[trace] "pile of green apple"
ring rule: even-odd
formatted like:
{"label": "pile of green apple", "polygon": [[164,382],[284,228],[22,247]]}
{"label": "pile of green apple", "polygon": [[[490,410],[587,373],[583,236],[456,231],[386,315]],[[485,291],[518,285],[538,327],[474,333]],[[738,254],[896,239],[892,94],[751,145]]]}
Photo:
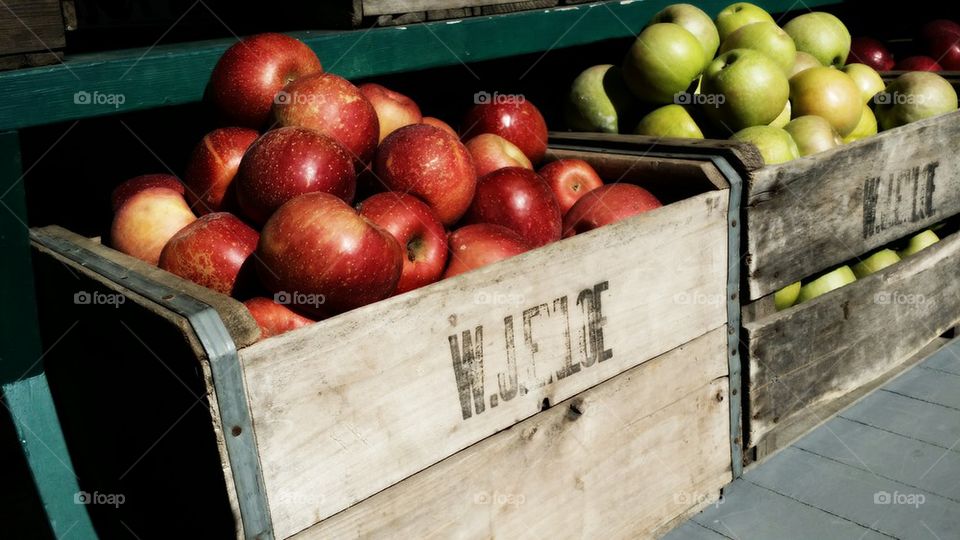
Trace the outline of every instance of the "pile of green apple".
{"label": "pile of green apple", "polygon": [[739,2],[724,8],[713,21],[708,14],[691,4],[674,4],[660,11],[639,34],[619,67],[609,64],[593,66],[582,72],[573,82],[565,110],[566,125],[573,130],[683,138],[726,137],[756,144],[767,165],[781,163],[825,150],[912,122],[958,109],[956,90],[943,78],[932,72],[907,72],[886,86],[877,71],[863,63],[846,64],[851,44],[850,32],[836,16],[819,11],[798,15],[781,28],[768,12],[751,3]]}

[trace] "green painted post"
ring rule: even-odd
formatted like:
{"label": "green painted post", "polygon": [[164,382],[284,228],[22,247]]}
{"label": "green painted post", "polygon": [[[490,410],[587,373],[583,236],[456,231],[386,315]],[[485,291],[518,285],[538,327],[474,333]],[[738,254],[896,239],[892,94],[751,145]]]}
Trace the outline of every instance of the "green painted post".
{"label": "green painted post", "polygon": [[95,539],[96,535],[85,506],[76,502],[75,498],[80,491],[40,359],[42,348],[38,326],[26,215],[26,208],[18,134],[14,132],[0,133],[0,255],[0,330],[0,385],[5,406],[9,408],[28,464],[53,532],[58,538],[67,535],[79,539]]}

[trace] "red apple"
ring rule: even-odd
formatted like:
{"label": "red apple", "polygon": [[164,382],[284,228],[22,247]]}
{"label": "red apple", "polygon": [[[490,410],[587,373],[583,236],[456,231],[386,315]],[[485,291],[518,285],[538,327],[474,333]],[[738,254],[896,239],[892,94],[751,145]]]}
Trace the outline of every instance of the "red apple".
{"label": "red apple", "polygon": [[649,210],[661,207],[661,203],[648,191],[636,185],[623,183],[605,185],[588,192],[572,207],[564,217],[563,230],[563,236],[567,237],[586,232]]}
{"label": "red apple", "polygon": [[234,215],[226,212],[218,212],[204,215],[183,228],[170,238],[160,254],[159,267],[183,278],[226,295],[232,295],[243,285],[242,280],[238,279],[245,264],[258,245],[259,234]]}
{"label": "red apple", "polygon": [[363,216],[341,199],[328,193],[316,192],[302,195],[287,202],[274,213],[264,226],[257,250],[258,272],[263,284],[272,292],[285,295],[293,305],[311,314],[321,315],[337,313],[365,305],[390,296],[399,282],[403,265],[403,249],[391,234]]}
{"label": "red apple", "polygon": [[378,145],[380,128],[376,109],[358,88],[342,77],[327,73],[317,73],[296,80],[284,87],[275,100],[273,115],[277,126],[295,126],[313,129],[336,140],[350,152],[358,166],[370,161]]}
{"label": "red apple", "polygon": [[155,187],[161,187],[170,189],[175,191],[182,195],[186,192],[183,184],[177,177],[167,174],[146,174],[127,180],[116,187],[113,191],[111,197],[111,206],[114,213],[131,197],[135,194],[148,188]]}
{"label": "red apple", "polygon": [[592,167],[585,161],[578,159],[562,159],[550,163],[541,168],[538,172],[544,179],[550,187],[559,205],[562,214],[566,214],[573,205],[588,192],[603,185],[603,181]]}
{"label": "red apple", "polygon": [[256,130],[236,127],[229,127],[215,130],[207,134],[195,148],[186,169],[184,177],[189,190],[186,197],[192,208],[200,214],[205,214],[230,209],[235,200],[232,185],[244,153],[260,134]]}
{"label": "red apple", "polygon": [[920,40],[926,52],[930,54],[945,70],[960,70],[960,25],[950,20],[941,19],[928,22],[922,28],[920,34]]}
{"label": "red apple", "polygon": [[348,202],[352,202],[356,188],[356,178],[353,161],[348,152],[333,139],[312,129],[293,127],[287,127],[269,131],[258,139],[248,150],[241,161],[237,176],[236,189],[237,201],[243,214],[256,223],[264,223],[274,211],[287,201],[304,193],[320,191],[330,193]]}
{"label": "red apple", "polygon": [[110,231],[110,242],[115,249],[154,265],[158,263],[162,249],[169,239],[184,227],[193,222],[196,218],[182,194],[176,190],[165,187],[154,186],[139,190],[131,195],[120,206],[114,216]]}
{"label": "red apple", "polygon": [[[521,96],[509,96],[512,99],[498,99],[475,105],[469,110],[461,127],[464,131],[463,138],[467,140],[481,133],[493,133],[501,136],[514,144],[535,164],[539,163],[545,155],[547,146],[547,128],[544,118],[535,106]],[[503,98],[507,96],[497,96]]]}
{"label": "red apple", "polygon": [[379,123],[379,137],[378,142],[382,141],[385,137],[395,130],[406,125],[421,123],[422,115],[418,106],[411,98],[375,83],[366,83],[357,87],[369,101],[376,111]]}
{"label": "red apple", "polygon": [[395,131],[384,140],[377,152],[374,162],[374,174],[390,190],[414,195],[425,201],[434,211],[445,226],[455,222],[465,213],[473,198],[476,185],[476,173],[470,153],[456,137],[439,128],[424,124],[417,124],[403,127]]}
{"label": "red apple", "polygon": [[508,167],[499,169],[480,178],[477,183],[476,193],[466,217],[468,223],[491,223],[504,226],[519,234],[528,245],[538,247],[561,239],[562,215],[555,196],[545,180],[532,170],[518,167]]}
{"label": "red apple", "polygon": [[893,70],[902,71],[942,71],[941,65],[935,60],[927,56],[911,56],[896,63]]}
{"label": "red apple", "polygon": [[852,39],[849,53],[846,60],[846,64],[859,63],[864,64],[878,71],[888,71],[893,69],[894,63],[893,56],[883,43],[875,39],[868,37],[857,37]]}
{"label": "red apple", "polygon": [[256,322],[260,330],[260,340],[264,339],[290,331],[311,324],[314,320],[299,314],[288,307],[273,300],[263,297],[255,297],[242,302],[246,307]]}
{"label": "red apple", "polygon": [[458,136],[457,132],[447,123],[437,118],[433,117],[423,117],[421,123],[437,127],[455,136]]}
{"label": "red apple", "polygon": [[385,192],[373,196],[359,204],[360,214],[393,235],[405,252],[400,280],[394,294],[400,294],[437,281],[443,273],[447,259],[447,248],[446,231],[434,212],[424,203],[412,195],[390,192]]}
{"label": "red apple", "polygon": [[221,57],[212,72],[207,91],[209,98],[222,117],[230,124],[259,129],[266,124],[277,93],[287,84],[303,76],[322,71],[320,60],[308,46],[298,40],[281,34],[266,33],[248,37],[231,46]]}
{"label": "red apple", "polygon": [[512,143],[496,134],[485,133],[476,136],[464,143],[473,158],[478,177],[505,167],[520,167],[533,170],[532,164],[523,152]]}
{"label": "red apple", "polygon": [[497,262],[528,251],[530,247],[517,233],[505,227],[487,223],[467,225],[449,234],[450,262],[444,274],[444,279],[449,278],[480,267]]}

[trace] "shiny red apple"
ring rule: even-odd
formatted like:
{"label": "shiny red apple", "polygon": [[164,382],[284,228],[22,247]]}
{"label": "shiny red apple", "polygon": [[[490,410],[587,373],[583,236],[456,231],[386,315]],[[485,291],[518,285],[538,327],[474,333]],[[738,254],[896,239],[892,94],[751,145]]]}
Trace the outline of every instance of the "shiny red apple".
{"label": "shiny red apple", "polygon": [[447,246],[446,231],[434,212],[423,202],[411,195],[393,192],[384,192],[368,198],[359,205],[361,215],[392,234],[404,250],[403,269],[394,294],[400,294],[427,285],[440,279],[447,261]]}
{"label": "shiny red apple", "polygon": [[257,250],[258,273],[263,284],[271,291],[289,300],[292,306],[314,315],[334,314],[375,302],[392,295],[399,281],[403,265],[404,251],[391,234],[363,216],[340,198],[325,192],[314,192],[298,196],[284,204],[272,215],[263,228]]}
{"label": "shiny red apple", "polygon": [[561,159],[550,163],[542,167],[538,172],[551,188],[560,207],[561,213],[565,215],[574,204],[588,192],[603,185],[603,181],[592,167],[585,161],[578,159]]}
{"label": "shiny red apple", "polygon": [[315,320],[305,317],[286,306],[266,297],[254,297],[242,302],[256,322],[260,330],[260,340],[264,339],[290,331],[313,323]]}
{"label": "shiny red apple", "polygon": [[517,233],[505,227],[487,223],[467,225],[451,233],[448,240],[450,251],[449,264],[443,277],[448,278],[509,258],[527,251],[531,248]]}
{"label": "shiny red apple", "polygon": [[327,73],[316,73],[296,80],[284,87],[277,95],[273,109],[273,118],[277,127],[294,126],[313,129],[336,140],[349,151],[358,165],[366,164],[372,157],[379,141],[380,127],[376,109],[357,87],[342,77]]}
{"label": "shiny red apple", "polygon": [[537,247],[559,240],[561,236],[562,216],[557,200],[545,180],[532,170],[518,167],[508,167],[499,169],[480,178],[477,183],[476,193],[464,220],[469,223],[491,223],[507,227],[517,233],[525,242],[533,247]]}
{"label": "shiny red apple", "polygon": [[208,97],[227,124],[259,129],[266,124],[277,93],[287,84],[303,76],[323,71],[320,61],[310,48],[298,40],[281,34],[266,33],[247,37],[228,48],[218,61],[212,73],[207,90]]}
{"label": "shiny red apple", "polygon": [[419,106],[409,97],[378,84],[372,83],[366,83],[357,87],[370,102],[376,111],[379,123],[379,137],[378,142],[382,141],[385,137],[397,129],[406,125],[414,124],[422,122],[422,116]]}
{"label": "shiny red apple", "polygon": [[563,236],[568,237],[595,229],[662,206],[659,200],[648,191],[636,185],[624,183],[604,185],[589,192],[580,199],[565,215],[563,225]]}
{"label": "shiny red apple", "polygon": [[159,267],[183,278],[226,295],[233,295],[247,283],[241,277],[249,258],[257,246],[260,234],[231,213],[217,212],[202,216],[177,232],[165,245],[159,259]]}
{"label": "shiny red apple", "polygon": [[846,64],[859,63],[864,64],[878,71],[888,71],[892,69],[895,63],[893,56],[883,43],[875,39],[868,37],[856,37],[851,40],[850,52],[847,57]]}
{"label": "shiny red apple", "polygon": [[235,127],[228,127],[215,130],[207,134],[194,149],[184,175],[184,179],[188,189],[186,197],[194,211],[200,214],[230,210],[235,203],[235,197],[232,185],[244,153],[259,136],[257,130]]}
{"label": "shiny red apple", "polygon": [[237,201],[244,216],[256,223],[264,223],[276,209],[289,200],[304,193],[320,191],[330,193],[348,202],[352,202],[356,188],[356,178],[353,161],[348,152],[333,139],[312,129],[293,127],[287,127],[269,131],[258,139],[248,150],[242,158],[237,175],[236,186]]}
{"label": "shiny red apple", "polygon": [[497,95],[498,99],[475,105],[468,112],[461,126],[464,140],[468,140],[481,133],[495,133],[519,147],[532,163],[537,164],[543,159],[547,148],[547,126],[542,114],[532,103],[520,96],[505,96]]}
{"label": "shiny red apple", "polygon": [[533,170],[532,164],[523,152],[512,143],[496,134],[485,133],[476,136],[464,143],[473,158],[478,177],[482,176],[501,168],[508,167],[521,167]]}
{"label": "shiny red apple", "polygon": [[184,196],[185,190],[184,184],[175,176],[167,174],[146,174],[127,180],[116,187],[111,194],[111,208],[115,212],[130,198],[137,193],[146,189],[154,187],[168,188]]}
{"label": "shiny red apple", "polygon": [[421,123],[434,126],[439,128],[455,136],[458,136],[457,132],[447,123],[437,118],[433,117],[422,117]]}
{"label": "shiny red apple", "polygon": [[935,60],[927,56],[912,56],[907,58],[903,59],[896,63],[893,69],[899,71],[931,71],[933,72],[942,71],[942,66]]}
{"label": "shiny red apple", "polygon": [[434,211],[444,225],[454,224],[465,213],[473,198],[476,185],[476,173],[470,153],[456,137],[439,128],[424,124],[417,124],[403,127],[395,131],[384,140],[376,154],[373,171],[377,178],[390,190],[414,195],[425,201]]}
{"label": "shiny red apple", "polygon": [[946,70],[960,70],[960,24],[946,19],[942,19],[929,22],[923,26],[920,32],[920,41],[925,50],[932,57]]}
{"label": "shiny red apple", "polygon": [[180,191],[163,186],[153,186],[137,190],[122,201],[114,215],[110,230],[110,244],[119,251],[154,265],[158,263],[161,252],[168,240],[184,227],[193,222],[196,218]]}

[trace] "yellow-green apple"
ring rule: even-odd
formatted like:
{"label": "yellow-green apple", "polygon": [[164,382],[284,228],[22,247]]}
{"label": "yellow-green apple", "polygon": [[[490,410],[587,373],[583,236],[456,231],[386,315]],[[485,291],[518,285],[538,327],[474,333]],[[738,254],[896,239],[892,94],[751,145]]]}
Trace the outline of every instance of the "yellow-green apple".
{"label": "yellow-green apple", "polygon": [[855,63],[845,65],[841,70],[851,77],[861,91],[864,103],[869,102],[877,92],[883,91],[886,86],[879,74],[872,68],[864,64]]}
{"label": "yellow-green apple", "polygon": [[800,157],[799,150],[792,137],[783,129],[770,126],[752,126],[736,132],[730,139],[752,143],[757,147],[767,166],[786,162]]}
{"label": "yellow-green apple", "polygon": [[426,204],[412,195],[393,192],[384,192],[373,196],[360,203],[360,215],[386,230],[393,236],[404,250],[403,265],[400,279],[393,294],[400,294],[429,284],[439,280],[446,266],[448,254],[446,232],[436,215]]}
{"label": "yellow-green apple", "polygon": [[784,26],[784,30],[793,38],[797,50],[811,54],[824,66],[842,67],[846,61],[850,50],[851,38],[849,31],[840,19],[831,14],[823,12],[810,12],[795,17]]}
{"label": "yellow-green apple", "polygon": [[799,304],[810,300],[849,284],[855,282],[857,278],[849,266],[843,265],[809,282],[802,285],[796,304]]}
{"label": "yellow-green apple", "polygon": [[304,316],[290,309],[287,305],[281,304],[272,299],[261,297],[254,297],[242,302],[253,317],[260,330],[260,340],[285,333],[298,328],[312,324],[315,320]]}
{"label": "yellow-green apple", "polygon": [[899,71],[919,71],[938,72],[943,70],[943,67],[933,58],[923,55],[918,55],[905,58],[899,61],[894,65],[893,69]]}
{"label": "yellow-green apple", "polygon": [[796,144],[801,157],[818,153],[842,145],[842,140],[832,127],[828,121],[820,117],[808,115],[795,118],[784,127]]}
{"label": "yellow-green apple", "polygon": [[437,118],[433,117],[422,117],[421,123],[433,126],[441,129],[455,136],[459,136],[457,132],[450,125],[443,121]]}
{"label": "yellow-green apple", "polygon": [[820,116],[827,120],[838,134],[843,137],[851,133],[857,125],[861,117],[863,100],[861,90],[850,76],[840,70],[821,66],[808,69],[796,75],[789,80],[791,105],[794,117],[809,115]]}
{"label": "yellow-green apple", "polygon": [[185,188],[183,183],[175,176],[168,174],[146,174],[127,180],[116,187],[111,194],[111,207],[113,212],[118,211],[121,206],[131,197],[137,193],[145,189],[155,187],[168,188],[182,195],[185,195]]}
{"label": "yellow-green apple", "polygon": [[418,124],[403,127],[395,131],[384,140],[376,154],[373,170],[376,176],[389,190],[411,194],[425,201],[433,210],[444,225],[452,225],[467,211],[474,196],[477,181],[476,170],[469,152],[456,136],[432,125]]}
{"label": "yellow-green apple", "polygon": [[357,87],[374,108],[378,117],[379,127],[379,135],[378,142],[382,141],[388,134],[403,126],[422,122],[422,115],[419,107],[412,99],[407,96],[375,83],[365,83]]}
{"label": "yellow-green apple", "polygon": [[294,126],[313,129],[336,140],[352,155],[355,162],[361,166],[371,159],[379,143],[380,127],[376,109],[358,88],[344,78],[328,73],[318,73],[302,77],[285,86],[277,95],[272,112],[276,127]]}
{"label": "yellow-green apple", "polygon": [[630,91],[638,98],[649,103],[661,104],[674,103],[676,94],[685,92],[703,71],[705,54],[703,47],[695,36],[682,26],[672,23],[656,23],[647,27],[639,34],[626,55],[622,67],[623,77]]}
{"label": "yellow-green apple", "polygon": [[881,249],[855,264],[852,269],[856,277],[860,279],[879,271],[900,261],[900,256],[894,251],[890,249]]}
{"label": "yellow-green apple", "polygon": [[775,310],[780,311],[786,309],[794,305],[797,301],[801,288],[801,282],[797,281],[777,291],[774,295]]}
{"label": "yellow-green apple", "polygon": [[604,185],[588,192],[575,203],[564,216],[563,225],[563,238],[569,237],[601,227],[662,206],[659,200],[648,191],[641,187],[632,184],[622,183]]}
{"label": "yellow-green apple", "polygon": [[673,23],[682,26],[698,39],[704,51],[704,61],[702,65],[704,67],[712,60],[717,51],[720,41],[718,30],[709,16],[701,9],[691,4],[681,3],[668,6],[656,14],[650,22],[655,23]]}
{"label": "yellow-green apple", "polygon": [[894,63],[893,56],[885,46],[878,40],[868,37],[856,37],[851,40],[851,44],[850,51],[847,58],[846,63],[862,63],[878,71],[888,71],[893,69]]}
{"label": "yellow-green apple", "polygon": [[538,247],[559,240],[561,236],[562,215],[556,198],[547,182],[534,171],[518,167],[508,167],[496,170],[478,179],[474,198],[465,217],[466,223],[491,223],[504,226],[516,232],[529,246]]}
{"label": "yellow-green apple", "polygon": [[521,167],[533,170],[531,162],[521,150],[509,141],[497,135],[490,133],[482,133],[465,142],[464,145],[471,154],[478,178],[498,169],[506,167]]}
{"label": "yellow-green apple", "polygon": [[204,215],[189,224],[173,235],[162,250],[159,260],[159,267],[183,278],[226,295],[235,295],[252,282],[251,266],[247,262],[257,246],[260,234],[231,213],[217,212]]}
{"label": "yellow-green apple", "polygon": [[481,133],[492,133],[501,136],[520,148],[533,164],[538,164],[545,156],[547,145],[547,126],[543,116],[534,104],[522,96],[508,96],[507,99],[488,100],[487,102],[474,105],[467,113],[461,126],[463,139],[467,140]]}
{"label": "yellow-green apple", "polygon": [[931,230],[927,229],[913,236],[909,239],[906,247],[898,253],[901,258],[905,258],[915,254],[920,251],[940,241],[938,236]]}
{"label": "yellow-green apple", "polygon": [[874,97],[876,118],[882,131],[927,118],[957,110],[958,106],[958,96],[951,84],[938,74],[929,72],[909,72],[901,75],[887,86],[885,90]]}
{"label": "yellow-green apple", "polygon": [[356,179],[352,157],[343,147],[332,138],[312,129],[297,127],[285,127],[268,131],[256,141],[243,156],[238,171],[236,183],[237,202],[244,216],[258,224],[264,223],[274,211],[287,201],[301,194],[316,191],[328,192],[348,202],[352,202],[356,188]]}
{"label": "yellow-green apple", "polygon": [[206,134],[194,150],[187,165],[184,177],[188,189],[186,197],[192,208],[199,214],[204,214],[226,210],[232,210],[235,205],[235,187],[233,183],[239,167],[241,159],[248,148],[259,136],[258,131],[248,128],[228,127],[218,129]]}
{"label": "yellow-green apple", "polygon": [[158,263],[162,249],[169,239],[181,229],[197,219],[180,191],[166,187],[154,186],[137,190],[123,200],[114,215],[110,230],[111,245],[117,250],[154,265]]}
{"label": "yellow-green apple", "polygon": [[620,129],[627,129],[636,116],[636,108],[633,97],[623,79],[620,68],[609,64],[590,66],[574,79],[564,106],[564,119],[568,128],[578,131],[618,133]]}
{"label": "yellow-green apple", "polygon": [[864,104],[861,118],[854,130],[841,140],[845,144],[877,134],[878,130],[878,126],[876,118],[872,109],[866,104]]}
{"label": "yellow-green apple", "polygon": [[738,2],[729,5],[718,13],[715,22],[721,42],[738,29],[743,26],[758,22],[774,22],[773,18],[764,10],[758,6],[747,2]]}
{"label": "yellow-green apple", "polygon": [[487,223],[466,225],[450,233],[448,240],[450,252],[449,264],[443,275],[444,279],[456,276],[465,272],[498,262],[525,252],[532,248],[515,232],[503,226]]}
{"label": "yellow-green apple", "polygon": [[772,60],[760,52],[748,49],[735,49],[719,55],[705,70],[702,82],[702,94],[714,96],[714,104],[705,106],[704,111],[718,126],[734,131],[753,126],[767,125],[779,116],[787,103],[789,94],[789,84],[783,70]]}
{"label": "yellow-green apple", "polygon": [[363,216],[340,198],[325,192],[314,192],[298,196],[284,204],[272,215],[263,228],[257,250],[257,268],[262,283],[272,292],[285,295],[293,305],[309,314],[335,314],[374,302],[392,295],[399,281],[403,265],[404,251],[392,235]]}
{"label": "yellow-green apple", "polygon": [[768,125],[781,128],[785,127],[789,122],[791,118],[791,111],[792,113],[791,105],[788,100],[780,114],[772,121]]}
{"label": "yellow-green apple", "polygon": [[920,41],[926,52],[938,59],[938,63],[946,70],[960,70],[960,25],[953,21],[944,19],[929,21],[922,28],[920,32]]}
{"label": "yellow-green apple", "polygon": [[810,68],[822,66],[817,59],[808,53],[801,51],[796,52],[794,64],[789,73],[788,74],[788,79],[798,73]]}
{"label": "yellow-green apple", "polygon": [[788,34],[773,22],[756,22],[741,27],[731,34],[723,42],[720,48],[721,53],[736,49],[752,49],[764,54],[776,63],[786,74],[790,74],[795,62],[797,52],[792,39]]}
{"label": "yellow-green apple", "polygon": [[578,159],[560,159],[543,166],[538,172],[550,187],[558,203],[560,210],[563,215],[586,193],[603,185],[603,181],[593,167],[585,161]]}
{"label": "yellow-green apple", "polygon": [[689,113],[682,105],[671,104],[659,107],[643,117],[634,129],[634,133],[640,135],[663,137],[692,138],[703,139],[703,133]]}
{"label": "yellow-green apple", "polygon": [[267,33],[247,37],[228,48],[218,61],[212,73],[207,90],[207,96],[226,123],[234,125],[259,129],[267,123],[276,94],[287,84],[301,77],[322,71],[321,62],[310,48],[298,40],[281,34]]}

